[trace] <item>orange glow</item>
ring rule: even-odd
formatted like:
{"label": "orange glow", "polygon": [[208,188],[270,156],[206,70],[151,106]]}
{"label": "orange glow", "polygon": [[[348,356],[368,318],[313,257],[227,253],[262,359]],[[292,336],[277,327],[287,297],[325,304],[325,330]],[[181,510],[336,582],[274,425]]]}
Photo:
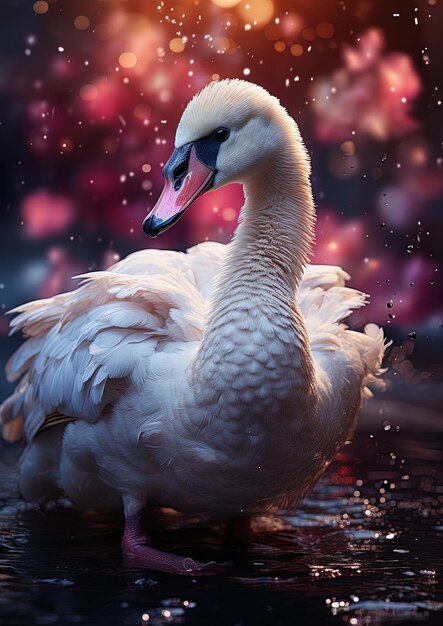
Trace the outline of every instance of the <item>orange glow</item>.
{"label": "orange glow", "polygon": [[328,22],[321,22],[316,26],[315,31],[317,35],[321,38],[326,39],[331,38],[334,34],[335,30],[334,25]]}
{"label": "orange glow", "polygon": [[236,6],[242,0],[212,0],[213,3],[220,7],[224,8],[228,8]]}
{"label": "orange glow", "polygon": [[178,37],[170,40],[169,45],[170,50],[175,53],[182,53],[185,48],[185,43],[184,43],[182,38]]}
{"label": "orange glow", "polygon": [[90,22],[89,18],[87,16],[79,15],[74,20],[74,25],[76,29],[81,30],[85,30],[89,28]]}
{"label": "orange glow", "polygon": [[290,51],[292,55],[297,57],[302,55],[303,53],[303,46],[299,44],[293,44],[290,49]]}
{"label": "orange glow", "polygon": [[344,142],[340,145],[341,150],[345,156],[351,156],[355,155],[355,143],[349,140]]}
{"label": "orange glow", "polygon": [[48,11],[49,7],[48,2],[39,0],[33,4],[33,9],[35,13],[40,14],[44,14]]}
{"label": "orange glow", "polygon": [[214,45],[217,53],[228,54],[234,54],[237,48],[237,45],[235,41],[226,37],[216,37],[214,41]]}
{"label": "orange glow", "polygon": [[280,40],[274,43],[274,49],[278,52],[283,52],[286,48],[286,43]]}
{"label": "orange glow", "polygon": [[250,1],[242,2],[238,7],[238,11],[242,19],[253,24],[255,26],[262,26],[268,23],[272,17],[274,12],[274,6],[272,0],[248,0]]}
{"label": "orange glow", "polygon": [[415,164],[422,165],[426,163],[427,161],[427,156],[426,151],[422,148],[418,146],[416,146],[411,150],[410,155],[411,159]]}
{"label": "orange glow", "polygon": [[72,141],[69,139],[64,139],[60,141],[59,146],[62,151],[67,152],[65,151],[70,151],[72,150],[74,146]]}
{"label": "orange glow", "polygon": [[137,63],[137,56],[132,52],[125,52],[119,55],[119,62],[120,66],[126,69],[134,68]]}
{"label": "orange glow", "polygon": [[224,37],[219,37],[215,38],[214,43],[216,49],[218,53],[224,53],[228,51],[230,45],[230,41],[228,38]]}

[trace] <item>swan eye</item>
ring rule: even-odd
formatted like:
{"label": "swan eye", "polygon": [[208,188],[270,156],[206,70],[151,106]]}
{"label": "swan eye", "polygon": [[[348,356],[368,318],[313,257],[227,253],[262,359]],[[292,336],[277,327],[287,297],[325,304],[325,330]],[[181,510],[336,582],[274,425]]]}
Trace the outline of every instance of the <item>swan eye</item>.
{"label": "swan eye", "polygon": [[229,135],[230,134],[228,129],[224,128],[219,128],[214,131],[213,136],[217,141],[222,142],[226,141],[228,139]]}

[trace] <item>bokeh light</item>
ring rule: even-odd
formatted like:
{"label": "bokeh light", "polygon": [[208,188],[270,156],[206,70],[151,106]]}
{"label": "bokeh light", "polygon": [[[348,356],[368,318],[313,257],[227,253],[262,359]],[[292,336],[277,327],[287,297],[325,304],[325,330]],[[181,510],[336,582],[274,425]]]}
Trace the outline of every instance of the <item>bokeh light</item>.
{"label": "bokeh light", "polygon": [[39,1],[34,2],[33,7],[34,12],[38,14],[42,14],[46,13],[49,9],[49,6],[47,2],[42,0],[37,0]]}
{"label": "bokeh light", "polygon": [[262,26],[268,23],[272,17],[274,12],[274,6],[272,0],[248,0],[241,2],[238,6],[238,12],[240,16],[245,22],[249,22],[256,26]]}
{"label": "bokeh light", "polygon": [[127,69],[135,67],[137,63],[137,56],[132,52],[124,52],[120,54],[119,59],[119,63],[121,67]]}
{"label": "bokeh light", "polygon": [[213,3],[220,7],[225,8],[230,8],[235,6],[238,5],[241,0],[211,0]]}
{"label": "bokeh light", "polygon": [[79,30],[84,30],[88,29],[90,25],[90,21],[88,17],[87,16],[79,15],[74,20],[74,26]]}
{"label": "bokeh light", "polygon": [[185,44],[182,38],[180,38],[176,37],[176,38],[171,39],[169,43],[169,49],[173,52],[179,53],[184,51],[183,50],[185,49]]}
{"label": "bokeh light", "polygon": [[[314,192],[318,215],[314,262],[340,264],[352,275],[351,284],[371,294],[371,304],[352,318],[361,325],[370,320],[386,325],[389,335],[401,339],[413,331],[428,347],[441,341],[441,249],[443,183],[442,60],[439,52],[443,3],[424,0],[402,7],[397,17],[389,4],[368,0],[300,2],[285,0],[213,0],[206,2],[103,2],[99,0],[79,0],[75,3],[43,2],[18,3],[13,37],[6,39],[1,83],[3,110],[0,128],[3,162],[0,189],[4,212],[1,307],[5,310],[26,300],[72,287],[70,275],[107,266],[113,258],[149,246],[140,225],[162,190],[162,168],[173,149],[176,124],[187,101],[209,81],[233,77],[256,81],[277,96],[298,123],[312,159]],[[244,198],[240,186],[232,186],[203,196],[176,227],[155,240],[155,246],[181,249],[207,239],[229,242]],[[33,275],[33,280],[15,278]]]}
{"label": "bokeh light", "polygon": [[294,44],[290,46],[290,51],[293,56],[301,56],[303,53],[303,46],[300,44]]}

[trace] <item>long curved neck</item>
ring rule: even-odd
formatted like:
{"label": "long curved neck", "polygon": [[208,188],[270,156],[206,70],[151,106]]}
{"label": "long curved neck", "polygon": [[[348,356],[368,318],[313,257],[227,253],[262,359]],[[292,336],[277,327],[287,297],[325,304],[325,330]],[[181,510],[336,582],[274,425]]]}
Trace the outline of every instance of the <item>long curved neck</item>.
{"label": "long curved neck", "polygon": [[303,319],[296,305],[296,293],[309,257],[312,240],[315,215],[309,179],[309,165],[299,143],[298,131],[290,127],[289,132],[297,135],[286,139],[271,163],[244,184],[246,201],[240,216],[240,223],[231,243],[208,316],[207,325],[193,368],[193,381],[202,397],[232,409],[250,403],[253,414],[263,412],[263,405],[271,400],[270,413],[292,411],[294,403],[301,410],[314,401],[314,386],[313,367]]}

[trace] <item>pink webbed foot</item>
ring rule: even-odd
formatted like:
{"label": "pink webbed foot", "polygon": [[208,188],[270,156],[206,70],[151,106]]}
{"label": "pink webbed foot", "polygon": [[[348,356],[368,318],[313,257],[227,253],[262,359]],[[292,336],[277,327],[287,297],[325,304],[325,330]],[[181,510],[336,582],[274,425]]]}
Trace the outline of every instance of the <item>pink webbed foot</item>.
{"label": "pink webbed foot", "polygon": [[220,574],[227,570],[225,565],[214,562],[204,563],[198,562],[188,557],[179,556],[152,548],[150,540],[148,536],[144,531],[142,527],[142,513],[137,513],[126,518],[125,527],[122,544],[122,549],[124,557],[134,564],[143,566],[151,570],[182,575],[199,576],[207,576]]}

